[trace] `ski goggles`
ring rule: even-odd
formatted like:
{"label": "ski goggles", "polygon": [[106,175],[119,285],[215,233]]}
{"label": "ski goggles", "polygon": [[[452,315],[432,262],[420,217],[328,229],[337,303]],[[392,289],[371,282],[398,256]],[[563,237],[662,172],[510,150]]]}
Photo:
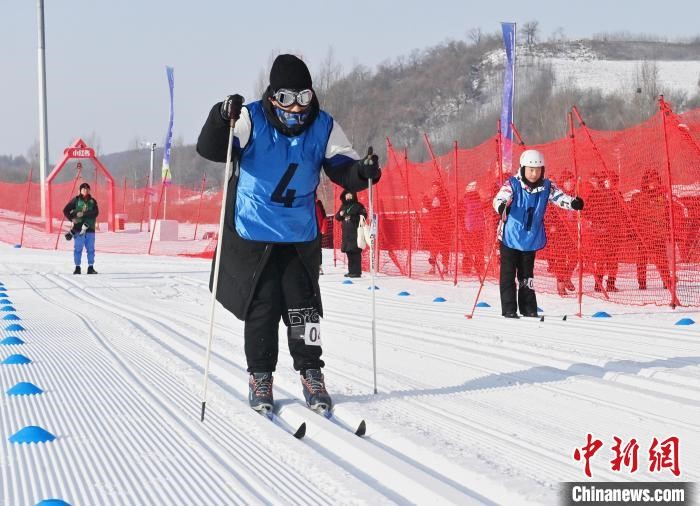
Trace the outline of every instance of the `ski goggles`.
{"label": "ski goggles", "polygon": [[302,90],[297,92],[289,89],[280,89],[273,94],[274,99],[283,107],[288,107],[296,103],[303,107],[307,106],[311,103],[313,96],[313,91],[309,89]]}

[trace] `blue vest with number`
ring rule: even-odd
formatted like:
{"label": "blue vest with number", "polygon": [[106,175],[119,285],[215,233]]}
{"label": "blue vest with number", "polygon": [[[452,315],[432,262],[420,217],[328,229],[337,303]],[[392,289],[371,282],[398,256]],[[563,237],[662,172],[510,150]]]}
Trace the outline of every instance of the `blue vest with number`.
{"label": "blue vest with number", "polygon": [[521,182],[515,177],[509,178],[513,193],[513,198],[510,208],[510,213],[505,223],[502,238],[503,243],[508,247],[522,251],[535,251],[543,248],[546,244],[546,237],[544,223],[544,218],[550,194],[551,182],[545,178],[541,191],[531,193],[522,188]]}
{"label": "blue vest with number", "polygon": [[315,240],[318,232],[315,209],[315,192],[319,182],[320,172],[333,123],[331,116],[321,110],[312,124],[298,136],[288,137],[277,131],[266,119],[261,102],[257,101],[246,106],[250,114],[252,129],[249,141],[241,153],[234,220],[235,229],[242,238],[251,240],[278,243],[294,243]]}

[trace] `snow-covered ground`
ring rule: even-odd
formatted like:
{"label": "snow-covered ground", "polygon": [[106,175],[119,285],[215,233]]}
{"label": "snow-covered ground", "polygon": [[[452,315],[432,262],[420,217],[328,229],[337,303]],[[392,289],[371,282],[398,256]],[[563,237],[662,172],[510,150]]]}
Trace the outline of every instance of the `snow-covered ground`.
{"label": "snow-covered ground", "polygon": [[[34,505],[42,499],[59,498],[73,505],[227,505],[243,503],[296,504],[556,504],[561,481],[585,481],[584,462],[573,459],[575,449],[585,446],[588,433],[604,445],[590,460],[592,481],[699,481],[700,472],[700,327],[673,325],[683,316],[700,322],[700,314],[654,308],[629,308],[585,300],[584,313],[608,310],[610,319],[576,318],[576,300],[540,296],[545,319],[505,320],[499,316],[497,287],[487,285],[481,298],[493,307],[478,309],[472,321],[463,316],[471,309],[477,286],[380,277],[376,282],[378,394],[373,394],[370,291],[367,277],[348,285],[328,255],[321,281],[326,315],[322,326],[327,385],[336,403],[338,420],[352,425],[365,418],[368,434],[362,439],[303,407],[298,379],[283,341],[274,389],[280,409],[277,425],[249,410],[241,323],[219,307],[217,311],[206,421],[199,421],[204,358],[208,324],[208,261],[165,257],[97,254],[98,276],[72,276],[71,253],[0,247],[0,278],[10,302],[21,320],[2,324],[20,323],[26,331],[1,331],[0,339],[18,335],[26,344],[0,347],[0,362],[12,354],[25,354],[33,363],[22,365],[0,364],[0,477],[2,506]],[[672,436],[679,437],[679,477],[666,467],[650,472],[649,446]],[[612,470],[614,436],[639,443],[639,469]],[[40,426],[56,436],[53,442],[17,445],[7,439],[26,426]],[[11,396],[5,392],[19,382],[31,382],[45,391],[41,395]],[[295,440],[280,425],[294,425],[306,421],[307,437]],[[432,302],[439,295],[447,302]]]}

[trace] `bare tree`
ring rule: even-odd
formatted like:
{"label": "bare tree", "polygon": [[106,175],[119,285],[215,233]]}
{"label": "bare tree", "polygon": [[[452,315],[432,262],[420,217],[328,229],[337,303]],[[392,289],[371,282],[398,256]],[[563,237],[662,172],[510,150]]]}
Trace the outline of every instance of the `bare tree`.
{"label": "bare tree", "polygon": [[528,21],[523,26],[523,31],[525,35],[526,39],[526,46],[532,46],[537,42],[539,34],[539,21]]}
{"label": "bare tree", "polygon": [[481,43],[484,35],[481,27],[476,27],[468,30],[467,34],[468,38],[472,41],[473,45],[478,47]]}
{"label": "bare tree", "polygon": [[273,49],[268,56],[267,65],[259,71],[255,84],[253,91],[256,100],[257,99],[262,96],[266,89],[269,83],[269,72],[275,59],[280,53],[280,49]]}
{"label": "bare tree", "polygon": [[328,91],[334,83],[338,81],[342,76],[342,65],[335,59],[333,47],[330,46],[313,80],[314,84],[314,89],[320,96],[325,96]]}

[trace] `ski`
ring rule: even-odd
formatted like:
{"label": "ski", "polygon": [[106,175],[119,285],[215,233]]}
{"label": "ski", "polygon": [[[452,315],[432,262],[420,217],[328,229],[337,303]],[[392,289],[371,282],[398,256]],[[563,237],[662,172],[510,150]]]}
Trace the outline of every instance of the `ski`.
{"label": "ski", "polygon": [[365,420],[361,420],[359,424],[356,427],[351,425],[339,418],[333,414],[332,410],[318,409],[312,409],[311,407],[307,406],[311,411],[327,419],[332,422],[336,425],[340,427],[353,433],[359,437],[363,437],[366,433],[366,424]]}
{"label": "ski", "polygon": [[297,439],[301,439],[305,436],[306,432],[306,423],[302,422],[296,429],[270,410],[262,409],[256,412],[260,413],[259,414],[269,420],[276,425],[284,430],[295,438]]}

